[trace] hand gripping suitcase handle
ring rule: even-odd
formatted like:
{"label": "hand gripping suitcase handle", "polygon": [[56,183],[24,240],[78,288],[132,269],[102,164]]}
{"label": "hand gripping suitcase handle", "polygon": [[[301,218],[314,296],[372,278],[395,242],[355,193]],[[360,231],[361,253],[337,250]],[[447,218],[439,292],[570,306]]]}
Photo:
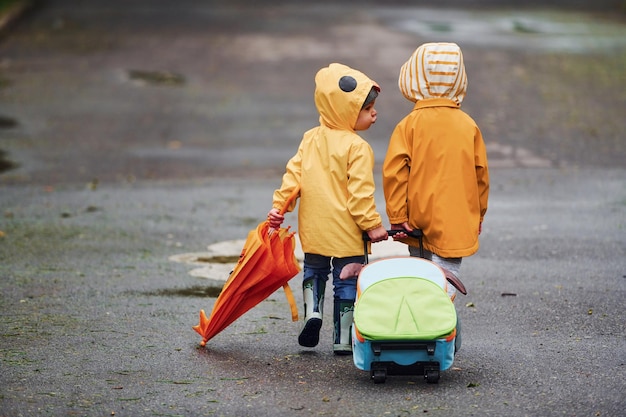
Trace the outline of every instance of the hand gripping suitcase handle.
{"label": "hand gripping suitcase handle", "polygon": [[[443,269],[447,281],[463,294],[467,296],[467,292],[466,288],[460,279],[458,278],[451,272],[446,269]],[[420,257],[424,259],[423,237],[423,233],[421,229],[415,229],[411,232],[404,231],[407,235],[408,236],[416,239],[419,241],[420,253]],[[368,262],[368,247],[367,243],[371,240],[366,232],[363,232],[362,236],[364,243],[364,248],[365,264],[369,263]],[[389,236],[393,236],[403,231],[404,230],[387,230]]]}
{"label": "hand gripping suitcase handle", "polygon": [[[423,237],[423,233],[421,229],[414,229],[411,232],[403,230],[397,230],[387,230],[388,236],[392,237],[397,234],[403,232],[409,237],[417,239],[419,242],[420,253],[420,257],[424,258]],[[365,264],[369,263],[368,262],[368,243],[370,240],[369,236],[366,232],[362,232],[362,237],[364,244],[364,248]]]}

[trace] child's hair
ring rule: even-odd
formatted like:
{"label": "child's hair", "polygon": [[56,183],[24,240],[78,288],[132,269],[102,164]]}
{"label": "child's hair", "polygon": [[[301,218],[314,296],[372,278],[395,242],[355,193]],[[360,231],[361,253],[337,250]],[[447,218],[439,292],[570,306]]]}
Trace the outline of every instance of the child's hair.
{"label": "child's hair", "polygon": [[378,96],[379,92],[379,91],[376,87],[372,87],[362,106],[362,108],[364,108],[374,101]]}

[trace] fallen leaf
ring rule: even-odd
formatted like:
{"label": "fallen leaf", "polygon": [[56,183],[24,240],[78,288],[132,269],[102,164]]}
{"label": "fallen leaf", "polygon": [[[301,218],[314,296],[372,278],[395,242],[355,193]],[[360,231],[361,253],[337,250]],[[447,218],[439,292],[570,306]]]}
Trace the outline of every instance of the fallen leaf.
{"label": "fallen leaf", "polygon": [[182,147],[182,142],[179,140],[173,140],[169,142],[168,141],[167,147],[174,150],[179,149]]}

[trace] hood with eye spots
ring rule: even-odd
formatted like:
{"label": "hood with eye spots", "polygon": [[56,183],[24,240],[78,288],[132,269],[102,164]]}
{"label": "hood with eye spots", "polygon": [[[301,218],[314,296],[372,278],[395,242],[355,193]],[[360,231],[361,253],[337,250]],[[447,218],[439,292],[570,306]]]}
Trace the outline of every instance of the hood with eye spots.
{"label": "hood with eye spots", "polygon": [[317,72],[315,79],[315,103],[320,115],[320,124],[330,128],[353,131],[360,111],[372,87],[380,91],[379,85],[361,72],[339,63],[333,63]]}

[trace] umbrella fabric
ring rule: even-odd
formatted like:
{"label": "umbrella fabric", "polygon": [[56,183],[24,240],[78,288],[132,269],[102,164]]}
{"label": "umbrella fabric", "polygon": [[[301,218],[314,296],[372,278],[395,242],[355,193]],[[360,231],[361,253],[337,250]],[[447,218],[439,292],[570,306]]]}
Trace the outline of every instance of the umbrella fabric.
{"label": "umbrella fabric", "polygon": [[[203,337],[201,346],[205,346],[208,341],[246,312],[268,297],[282,286],[292,311],[292,319],[297,322],[298,318],[296,303],[288,283],[300,270],[300,266],[294,255],[295,243],[295,232],[290,232],[288,228],[270,229],[267,221],[258,224],[257,228],[249,232],[237,264],[230,275],[213,307],[210,317],[206,316],[204,310],[200,310],[200,323],[192,328]],[[292,193],[283,208],[282,213],[299,194],[299,186]]]}
{"label": "umbrella fabric", "polygon": [[293,277],[300,271],[300,266],[297,261],[294,254],[295,246],[295,232],[289,232],[290,226],[286,229],[282,228],[278,230],[269,230],[269,240],[273,262],[271,270],[268,275],[263,281],[248,289],[248,296],[258,299],[265,299],[277,289],[275,283],[284,282],[283,286],[288,300],[292,309],[292,320],[297,322],[298,318],[297,307],[294,312],[295,301],[291,302],[292,294],[288,282]]}

